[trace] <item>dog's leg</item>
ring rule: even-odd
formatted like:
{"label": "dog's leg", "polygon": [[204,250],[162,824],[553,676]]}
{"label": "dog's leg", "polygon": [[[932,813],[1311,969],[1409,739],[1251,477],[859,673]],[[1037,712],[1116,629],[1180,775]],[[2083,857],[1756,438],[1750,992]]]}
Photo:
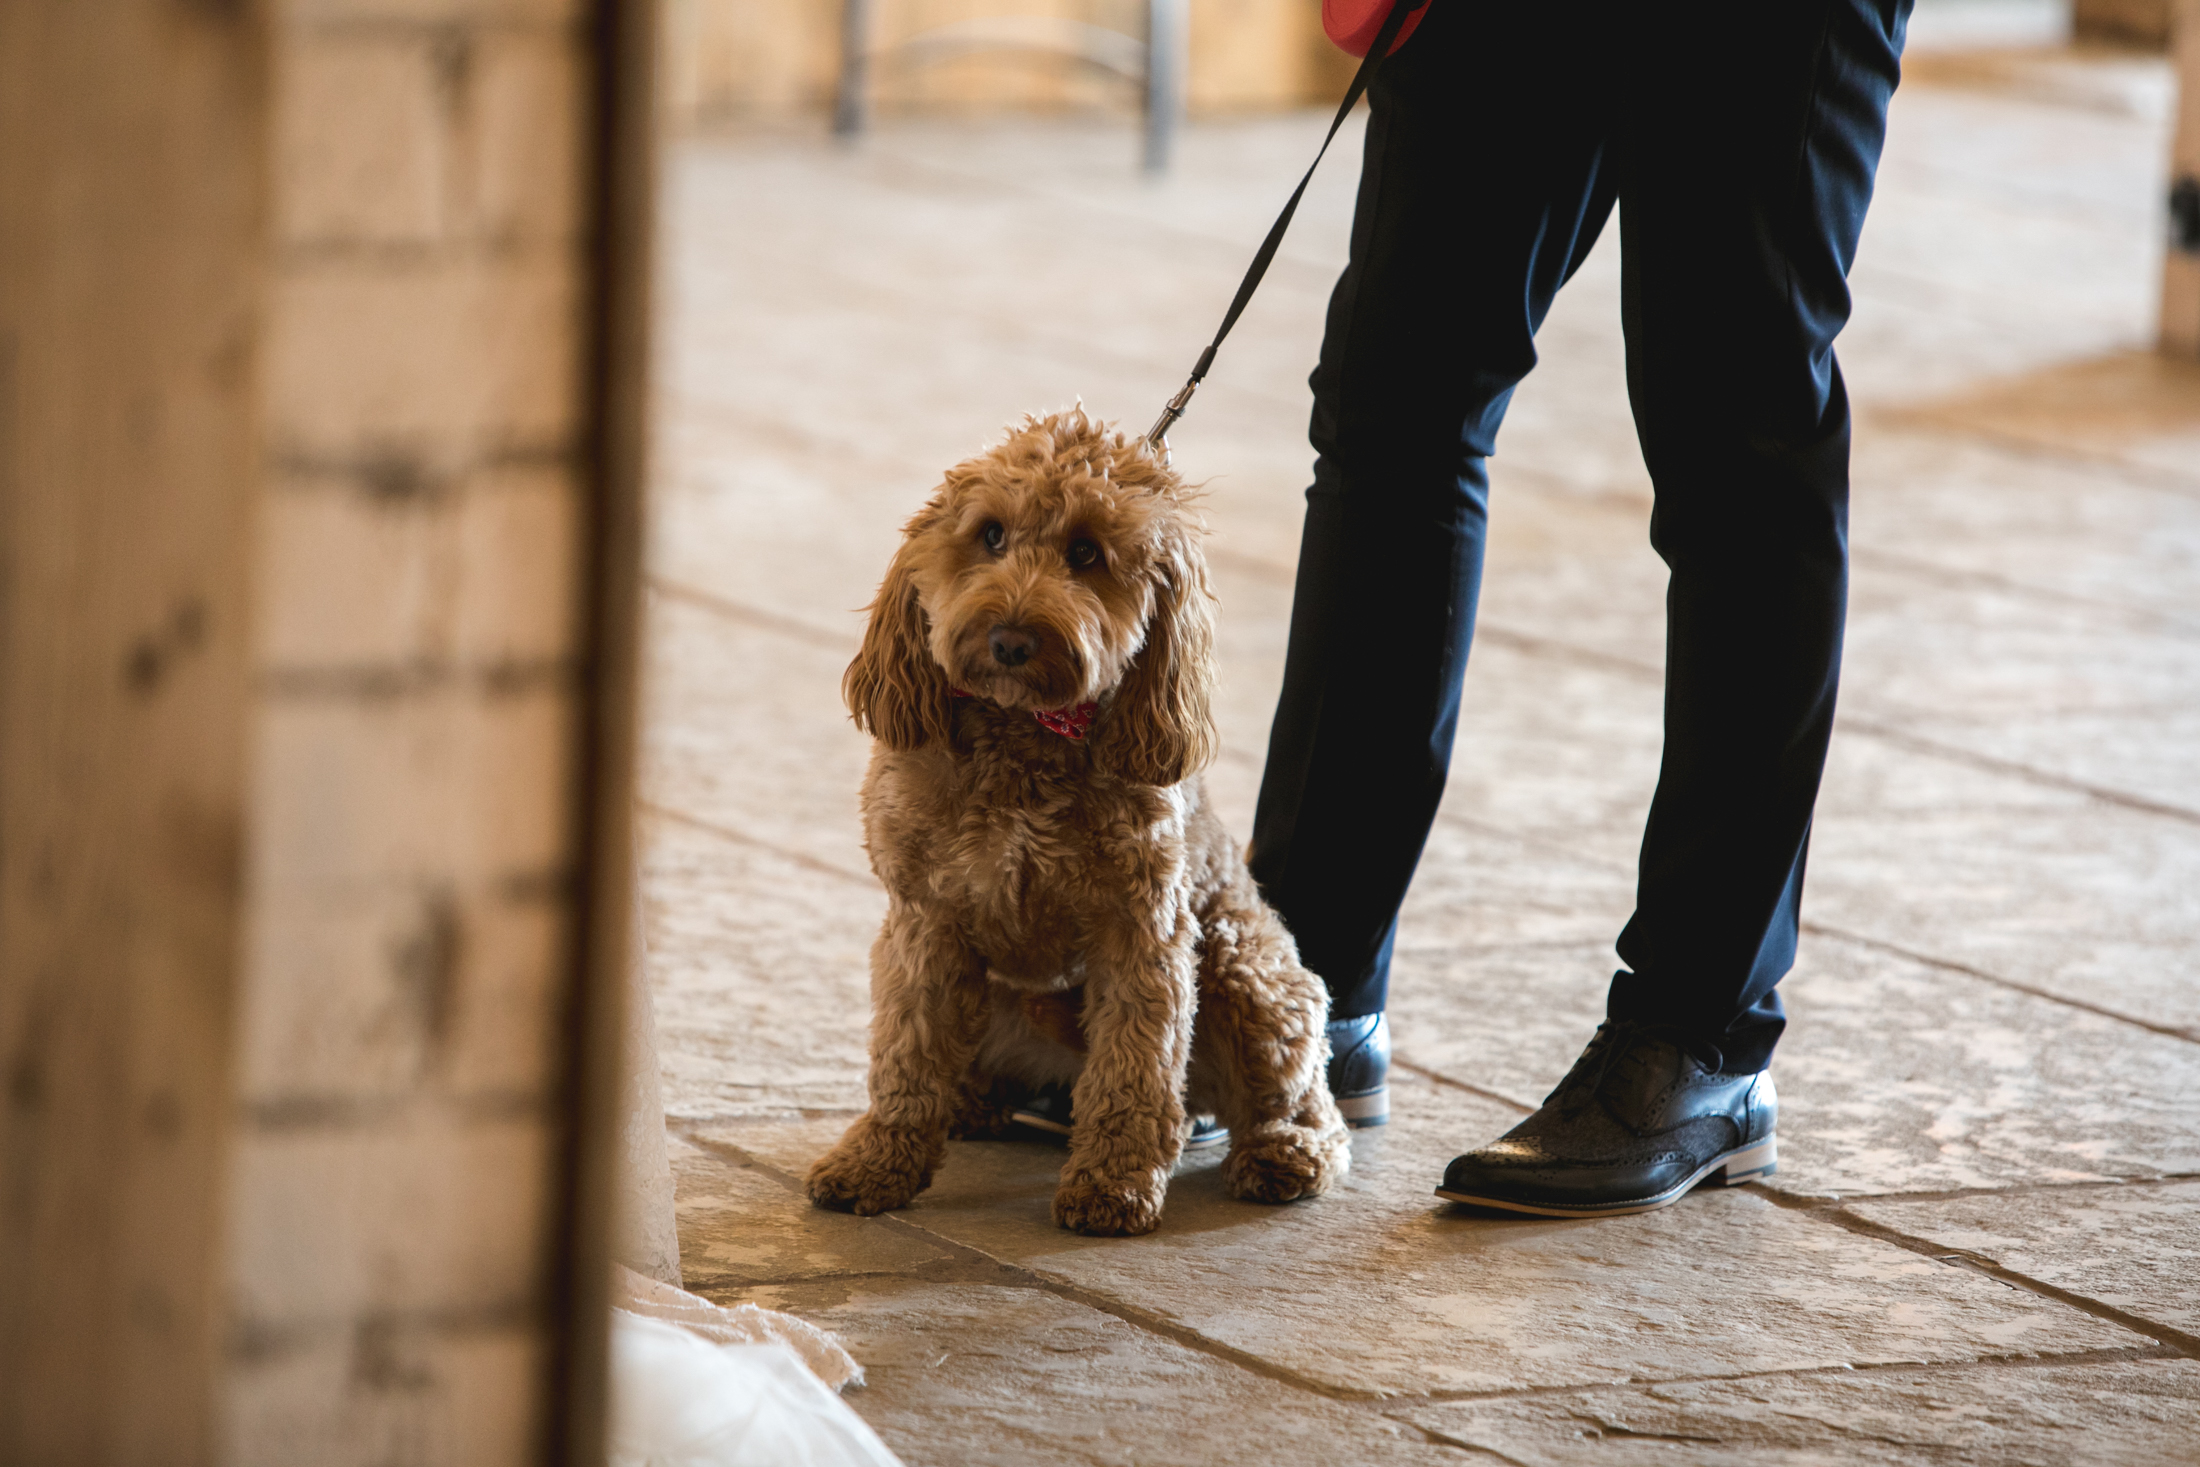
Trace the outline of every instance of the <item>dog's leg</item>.
{"label": "dog's leg", "polygon": [[1196,1061],[1204,1086],[1218,1092],[1224,1122],[1231,1128],[1231,1148],[1222,1170],[1227,1191],[1241,1200],[1282,1203],[1322,1194],[1350,1168],[1349,1135],[1327,1085],[1325,1023],[1328,1010],[1324,984],[1300,963],[1290,937],[1241,872],[1204,915]]}
{"label": "dog's leg", "polygon": [[1003,1098],[1004,1084],[994,1076],[979,1069],[967,1073],[959,1086],[955,1112],[950,1128],[950,1138],[960,1140],[997,1140],[1007,1135],[1014,1125],[1013,1109]]}
{"label": "dog's leg", "polygon": [[1168,1178],[1182,1146],[1183,1098],[1196,991],[1198,925],[1188,910],[1178,910],[1171,930],[1121,929],[1105,934],[1087,983],[1083,1030],[1090,1053],[1073,1091],[1074,1129],[1052,1212],[1059,1225],[1089,1235],[1124,1236],[1147,1233],[1159,1223]]}
{"label": "dog's leg", "polygon": [[869,1109],[809,1171],[807,1192],[818,1206],[869,1215],[904,1206],[929,1184],[940,1160],[985,1019],[985,965],[951,929],[911,905],[896,902],[872,948],[873,1015],[870,1040]]}

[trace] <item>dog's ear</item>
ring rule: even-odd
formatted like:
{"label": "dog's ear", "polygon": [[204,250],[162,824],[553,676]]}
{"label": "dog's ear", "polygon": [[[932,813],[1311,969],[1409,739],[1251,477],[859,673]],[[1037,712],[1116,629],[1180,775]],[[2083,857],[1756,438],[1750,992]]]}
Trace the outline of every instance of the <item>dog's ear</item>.
{"label": "dog's ear", "polygon": [[897,555],[869,611],[869,620],[861,648],[843,676],[843,697],[858,725],[893,750],[908,751],[934,740],[945,742],[952,738],[951,694],[945,675],[929,653],[927,620],[909,564],[909,547],[905,544]]}
{"label": "dog's ear", "polygon": [[1100,767],[1130,782],[1163,786],[1177,784],[1208,765],[1219,750],[1219,735],[1212,717],[1214,604],[1201,558],[1195,549],[1181,544],[1171,547],[1156,570],[1156,595],[1142,650],[1135,656],[1096,732],[1093,755]]}

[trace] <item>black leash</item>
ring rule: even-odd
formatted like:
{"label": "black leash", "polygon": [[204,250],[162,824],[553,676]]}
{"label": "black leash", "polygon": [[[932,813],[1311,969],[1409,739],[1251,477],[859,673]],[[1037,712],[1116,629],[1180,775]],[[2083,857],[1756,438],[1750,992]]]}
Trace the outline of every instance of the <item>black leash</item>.
{"label": "black leash", "polygon": [[1182,389],[1168,403],[1144,440],[1168,458],[1167,432],[1183,415],[1194,393],[1215,360],[1216,354],[1265,276],[1316,169],[1353,107],[1364,93],[1409,16],[1425,7],[1431,0],[1396,0],[1362,61],[1316,155],[1268,233],[1250,265],[1214,337],[1201,354]]}

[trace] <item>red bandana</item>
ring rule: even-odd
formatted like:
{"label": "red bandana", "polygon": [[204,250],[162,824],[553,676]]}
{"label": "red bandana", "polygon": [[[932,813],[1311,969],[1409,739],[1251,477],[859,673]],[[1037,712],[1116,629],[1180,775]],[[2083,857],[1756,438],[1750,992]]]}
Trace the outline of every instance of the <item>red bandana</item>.
{"label": "red bandana", "polygon": [[[1032,715],[1036,721],[1055,734],[1078,741],[1085,739],[1097,712],[1097,702],[1086,702],[1067,708],[1052,710],[1033,710]],[[950,688],[951,694],[958,699],[975,699],[976,695],[959,688]]]}

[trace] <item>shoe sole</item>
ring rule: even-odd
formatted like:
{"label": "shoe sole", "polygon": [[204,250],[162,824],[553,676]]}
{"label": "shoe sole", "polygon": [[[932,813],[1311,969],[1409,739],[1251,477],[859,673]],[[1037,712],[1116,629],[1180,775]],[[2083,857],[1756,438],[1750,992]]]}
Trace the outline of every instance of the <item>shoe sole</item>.
{"label": "shoe sole", "polygon": [[1614,1217],[1651,1212],[1673,1205],[1717,1171],[1721,1185],[1732,1187],[1756,1181],[1777,1171],[1777,1138],[1773,1136],[1714,1158],[1684,1181],[1652,1197],[1613,1204],[1572,1207],[1530,1203],[1453,1191],[1439,1187],[1435,1195],[1452,1202],[1529,1215],[1564,1218]]}
{"label": "shoe sole", "polygon": [[1055,1135],[1066,1137],[1072,1135],[1072,1127],[1032,1113],[1020,1112],[1011,1112],[1011,1121],[1015,1124]]}
{"label": "shoe sole", "polygon": [[[1015,1124],[1057,1136],[1066,1137],[1072,1135],[1072,1127],[1031,1113],[1012,1111],[1011,1120]],[[1183,1145],[1184,1150],[1199,1150],[1227,1144],[1230,1138],[1228,1130],[1224,1129],[1188,1136]]]}
{"label": "shoe sole", "polygon": [[1388,1086],[1350,1097],[1338,1097],[1337,1104],[1347,1126],[1356,1129],[1387,1125],[1390,1107]]}

